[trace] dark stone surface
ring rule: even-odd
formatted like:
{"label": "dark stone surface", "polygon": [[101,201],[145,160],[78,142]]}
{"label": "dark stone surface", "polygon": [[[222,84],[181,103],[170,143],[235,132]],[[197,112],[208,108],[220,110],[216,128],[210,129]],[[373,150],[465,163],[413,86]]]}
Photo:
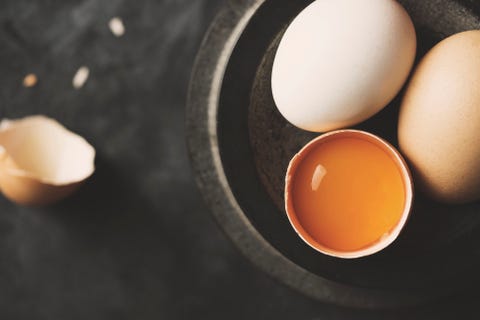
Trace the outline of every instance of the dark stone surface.
{"label": "dark stone surface", "polygon": [[[196,49],[221,0],[81,0],[77,1],[55,0],[34,1],[24,0],[5,0],[0,3],[0,62],[1,66],[0,117],[16,117],[36,113],[53,116],[88,139],[98,150],[97,173],[75,196],[53,207],[40,209],[18,207],[0,197],[0,319],[103,319],[303,319],[424,319],[432,317],[440,304],[444,318],[465,317],[474,309],[475,295],[465,294],[436,305],[414,310],[370,312],[336,308],[310,300],[278,284],[252,267],[237,252],[214,224],[193,183],[184,144],[184,106],[188,80]],[[80,65],[88,66],[91,72],[89,80],[81,90],[74,90],[71,85],[73,74]],[[121,38],[113,38],[107,26],[108,19],[118,15],[124,19],[127,34]],[[39,78],[38,86],[28,89],[21,86],[21,79],[28,72],[35,72]]]}

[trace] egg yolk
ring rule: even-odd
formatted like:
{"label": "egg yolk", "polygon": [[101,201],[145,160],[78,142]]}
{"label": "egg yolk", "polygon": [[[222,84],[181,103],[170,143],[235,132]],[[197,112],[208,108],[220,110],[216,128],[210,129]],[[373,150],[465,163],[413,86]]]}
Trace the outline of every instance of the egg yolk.
{"label": "egg yolk", "polygon": [[395,227],[400,220],[405,207],[406,192],[401,172],[394,158],[379,146],[367,140],[348,137],[328,140],[313,148],[298,165],[292,181],[291,195],[296,217],[303,228],[316,242],[328,248],[339,251],[352,251],[362,249],[378,241]]}

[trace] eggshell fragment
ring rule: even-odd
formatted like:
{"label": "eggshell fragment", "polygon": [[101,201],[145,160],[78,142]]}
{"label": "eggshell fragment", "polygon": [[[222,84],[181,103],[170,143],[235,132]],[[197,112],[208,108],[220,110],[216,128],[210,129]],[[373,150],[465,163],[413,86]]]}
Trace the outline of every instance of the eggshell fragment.
{"label": "eggshell fragment", "polygon": [[50,204],[64,198],[74,192],[94,171],[95,150],[85,139],[67,129],[55,120],[42,116],[32,116],[17,120],[1,120],[0,125],[0,189],[7,198],[19,204],[37,206]]}
{"label": "eggshell fragment", "polygon": [[400,111],[398,131],[400,149],[409,161],[416,176],[419,188],[438,201],[449,203],[464,203],[480,199],[480,147],[479,143],[480,117],[480,30],[473,30],[454,35],[437,44],[422,60],[417,68],[407,89]]}
{"label": "eggshell fragment", "polygon": [[27,88],[29,88],[35,86],[37,83],[38,79],[36,75],[32,73],[30,73],[25,76],[23,80],[23,86]]}
{"label": "eggshell fragment", "polygon": [[82,88],[88,79],[90,73],[89,68],[85,67],[87,66],[83,66],[79,68],[75,74],[72,80],[72,84],[75,89],[78,89]]}
{"label": "eggshell fragment", "polygon": [[125,31],[125,27],[123,21],[118,17],[113,17],[109,22],[109,27],[111,31],[116,37],[120,37],[124,35]]}

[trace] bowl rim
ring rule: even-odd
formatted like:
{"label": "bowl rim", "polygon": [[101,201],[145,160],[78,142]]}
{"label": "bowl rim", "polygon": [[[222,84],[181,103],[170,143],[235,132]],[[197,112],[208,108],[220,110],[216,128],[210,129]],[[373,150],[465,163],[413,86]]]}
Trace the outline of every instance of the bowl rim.
{"label": "bowl rim", "polygon": [[322,302],[341,306],[368,309],[387,308],[412,306],[427,302],[437,298],[423,291],[411,292],[354,287],[349,285],[335,282],[312,273],[291,261],[264,239],[251,223],[243,212],[230,187],[222,165],[217,134],[217,114],[223,79],[231,54],[248,23],[260,7],[269,0],[229,0],[219,11],[208,29],[197,54],[191,75],[186,104],[186,143],[195,181],[204,200],[218,225],[247,259],[255,266],[281,283],[309,297]]}

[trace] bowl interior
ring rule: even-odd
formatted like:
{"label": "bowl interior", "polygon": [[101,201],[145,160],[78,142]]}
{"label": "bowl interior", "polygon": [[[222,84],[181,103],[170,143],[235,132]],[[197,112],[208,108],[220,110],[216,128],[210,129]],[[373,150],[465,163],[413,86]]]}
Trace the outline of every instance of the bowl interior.
{"label": "bowl interior", "polygon": [[[280,39],[289,22],[312,1],[308,0],[267,0],[257,11],[242,34],[228,63],[220,95],[217,119],[219,146],[223,167],[232,191],[247,217],[263,237],[290,260],[315,274],[338,282],[361,287],[400,290],[451,290],[470,284],[476,279],[477,269],[480,265],[480,250],[476,244],[480,239],[480,203],[457,206],[446,206],[432,201],[417,192],[415,196],[411,217],[399,238],[388,248],[372,256],[353,260],[336,259],[319,253],[309,247],[299,238],[291,227],[283,209],[284,176],[290,159],[309,141],[319,135],[300,130],[289,124],[277,111],[271,94],[270,81],[273,59]],[[473,1],[423,0],[401,0],[416,25],[418,40],[417,62],[435,43],[451,34],[466,30],[480,28],[480,6]],[[371,119],[353,128],[371,132],[397,146],[397,118],[401,92],[384,110]]]}

